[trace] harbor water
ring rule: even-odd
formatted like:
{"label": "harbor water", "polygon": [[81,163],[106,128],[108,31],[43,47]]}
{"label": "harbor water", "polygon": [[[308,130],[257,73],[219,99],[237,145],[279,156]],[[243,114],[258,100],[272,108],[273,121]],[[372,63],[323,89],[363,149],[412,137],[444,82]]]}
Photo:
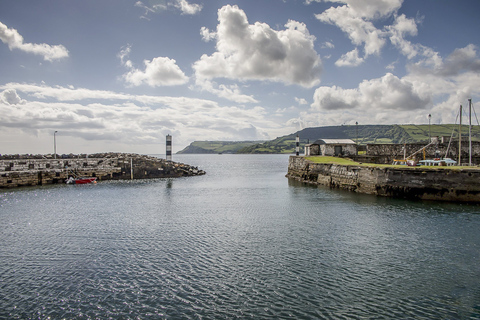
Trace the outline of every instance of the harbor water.
{"label": "harbor water", "polygon": [[100,182],[95,185],[56,185],[0,191],[0,319],[343,319],[480,319],[480,206],[392,199],[299,184],[286,178],[288,155],[215,155],[173,155],[173,160],[197,166],[208,173],[203,176],[168,179]]}

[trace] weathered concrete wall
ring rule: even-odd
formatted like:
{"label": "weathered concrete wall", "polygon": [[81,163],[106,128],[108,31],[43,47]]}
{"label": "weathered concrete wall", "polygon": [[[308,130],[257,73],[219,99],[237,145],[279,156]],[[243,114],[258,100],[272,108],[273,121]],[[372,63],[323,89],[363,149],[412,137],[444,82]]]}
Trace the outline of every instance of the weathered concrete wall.
{"label": "weathered concrete wall", "polygon": [[351,166],[332,164],[319,164],[308,161],[305,157],[290,156],[287,177],[307,183],[327,186],[331,188],[339,188],[367,194],[414,199],[471,202],[480,202],[480,169],[462,169],[415,167],[381,168],[370,166]]}
{"label": "weathered concrete wall", "polygon": [[[391,164],[394,159],[403,159],[405,153],[407,157],[420,150],[427,145],[425,144],[368,144],[366,147],[366,155],[369,156],[376,157],[378,163],[386,163]],[[457,160],[459,152],[458,151],[458,141],[452,141],[449,147],[448,142],[430,146],[425,149],[426,158],[431,159],[435,157],[435,152],[439,151],[441,157],[451,158]],[[472,143],[472,160],[473,164],[480,164],[480,142],[474,141]],[[462,141],[462,150],[461,155],[462,159],[461,163],[468,163],[469,159],[469,141]],[[421,160],[423,156],[423,152],[421,152],[416,155],[417,160]],[[404,146],[406,151],[404,154]]]}
{"label": "weathered concrete wall", "polygon": [[180,163],[173,162],[158,158],[134,154],[108,154],[101,158],[79,158],[57,159],[16,159],[0,160],[0,188],[10,188],[24,186],[29,186],[62,183],[70,176],[84,176],[97,177],[97,180],[118,180],[131,179],[131,169],[133,163],[133,179],[144,179],[189,176],[205,174],[205,172],[195,167]]}

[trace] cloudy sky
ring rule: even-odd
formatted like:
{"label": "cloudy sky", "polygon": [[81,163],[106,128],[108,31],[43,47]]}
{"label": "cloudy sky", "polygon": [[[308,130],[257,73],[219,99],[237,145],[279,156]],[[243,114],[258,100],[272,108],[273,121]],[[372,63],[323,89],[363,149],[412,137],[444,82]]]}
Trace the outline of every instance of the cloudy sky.
{"label": "cloudy sky", "polygon": [[455,123],[458,106],[472,97],[474,104],[480,99],[480,0],[231,0],[38,0],[32,1],[0,0],[0,153],[53,153],[53,132],[57,135],[57,153],[132,152],[150,154],[165,153],[165,135],[173,135],[173,152],[178,151],[194,140],[260,140],[271,139],[308,127],[348,124],[425,124],[430,113],[432,123]]}

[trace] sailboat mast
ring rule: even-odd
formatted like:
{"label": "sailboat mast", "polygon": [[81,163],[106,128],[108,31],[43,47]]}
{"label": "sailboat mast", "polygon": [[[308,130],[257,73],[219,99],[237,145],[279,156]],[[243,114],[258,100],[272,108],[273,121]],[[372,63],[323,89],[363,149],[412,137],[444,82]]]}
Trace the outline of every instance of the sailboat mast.
{"label": "sailboat mast", "polygon": [[472,99],[468,99],[469,103],[469,166],[472,166],[472,136],[471,132],[472,120]]}
{"label": "sailboat mast", "polygon": [[460,116],[459,133],[459,148],[458,153],[459,151],[458,161],[458,165],[461,165],[461,147],[462,135],[461,131],[462,127],[462,105],[460,105]]}

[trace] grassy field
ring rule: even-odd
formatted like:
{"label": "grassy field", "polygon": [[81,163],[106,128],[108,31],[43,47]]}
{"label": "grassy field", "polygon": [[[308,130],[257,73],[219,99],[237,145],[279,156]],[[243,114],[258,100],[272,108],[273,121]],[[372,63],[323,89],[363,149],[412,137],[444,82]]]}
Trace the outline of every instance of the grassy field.
{"label": "grassy field", "polygon": [[349,165],[369,167],[384,168],[408,168],[414,170],[432,169],[439,170],[456,170],[471,169],[480,170],[480,167],[470,166],[421,166],[413,167],[401,165],[380,164],[366,163],[360,163],[347,158],[341,158],[329,156],[311,156],[305,158],[308,160],[315,163],[328,164]]}

